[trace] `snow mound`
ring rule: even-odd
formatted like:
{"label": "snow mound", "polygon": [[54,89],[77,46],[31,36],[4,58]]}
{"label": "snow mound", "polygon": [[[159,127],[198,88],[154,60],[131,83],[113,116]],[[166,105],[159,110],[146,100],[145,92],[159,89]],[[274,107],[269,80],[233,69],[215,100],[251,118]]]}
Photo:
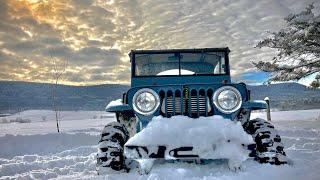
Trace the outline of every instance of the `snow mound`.
{"label": "snow mound", "polygon": [[[19,112],[10,116],[5,116],[7,117],[0,118],[0,123],[5,123],[16,122],[23,123],[38,122],[55,121],[55,111],[49,110],[28,110],[20,112]],[[103,111],[60,111],[59,114],[61,121],[78,120],[99,119],[103,119],[111,117],[112,115],[111,113],[107,113]]]}
{"label": "snow mound", "polygon": [[20,117],[15,118],[17,119],[10,119],[4,118],[0,119],[0,124],[9,123],[31,123],[31,120],[29,119],[24,119]]}
{"label": "snow mound", "polygon": [[[128,140],[126,145],[147,146],[152,146],[163,145],[172,149],[182,147],[193,147],[192,153],[195,153],[203,159],[229,159],[229,161],[242,162],[248,158],[249,151],[247,151],[244,145],[254,144],[254,142],[251,136],[244,131],[241,123],[231,121],[220,116],[202,117],[195,119],[184,116],[174,116],[171,118],[165,118],[161,116],[158,116],[153,118],[146,128]],[[127,154],[130,158],[130,154]],[[171,157],[165,157],[169,159]]]}

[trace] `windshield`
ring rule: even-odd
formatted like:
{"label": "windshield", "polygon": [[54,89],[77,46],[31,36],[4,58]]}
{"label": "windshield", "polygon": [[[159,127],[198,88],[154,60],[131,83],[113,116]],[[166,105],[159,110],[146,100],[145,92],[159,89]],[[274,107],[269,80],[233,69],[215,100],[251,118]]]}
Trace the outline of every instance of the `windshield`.
{"label": "windshield", "polygon": [[135,76],[166,76],[170,75],[174,76],[181,75],[205,75],[222,74],[226,74],[225,55],[227,54],[224,52],[206,52],[200,53],[171,53],[139,54],[135,54]]}

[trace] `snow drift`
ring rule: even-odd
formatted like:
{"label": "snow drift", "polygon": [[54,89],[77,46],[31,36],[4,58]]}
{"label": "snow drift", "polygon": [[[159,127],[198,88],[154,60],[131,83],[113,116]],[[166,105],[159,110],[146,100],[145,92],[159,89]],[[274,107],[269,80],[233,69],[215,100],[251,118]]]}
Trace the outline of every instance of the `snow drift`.
{"label": "snow drift", "polygon": [[[201,165],[191,163],[173,163],[155,164],[151,172],[148,175],[140,176],[137,171],[130,171],[129,173],[113,174],[98,176],[95,169],[97,143],[99,140],[99,135],[104,125],[115,120],[114,118],[98,119],[91,119],[95,115],[105,114],[105,112],[70,112],[62,112],[64,118],[62,122],[63,133],[57,135],[54,121],[50,120],[49,115],[47,121],[41,121],[41,115],[48,115],[42,111],[28,111],[28,113],[21,112],[19,116],[24,119],[28,118],[32,122],[27,124],[16,123],[0,124],[0,179],[48,179],[52,178],[61,179],[115,179],[119,180],[134,179],[144,180],[169,179],[177,180],[183,179],[190,180],[206,179],[223,180],[245,180],[249,179],[270,180],[282,180],[286,179],[295,180],[319,180],[320,154],[320,110],[309,110],[302,111],[272,112],[272,120],[283,139],[286,148],[287,156],[291,158],[294,162],[294,166],[274,166],[267,164],[260,164],[254,161],[248,160],[243,163],[245,168],[241,171],[236,173],[232,171],[228,170],[228,165],[224,162],[217,162]],[[256,114],[252,114],[252,119],[265,113],[263,112]],[[187,122],[181,125],[187,125]]]}
{"label": "snow drift", "polygon": [[[161,116],[158,116],[153,118],[146,128],[128,140],[125,146],[149,146],[149,147],[162,145],[168,147],[168,149],[172,149],[182,147],[193,147],[192,154],[196,154],[202,159],[229,159],[230,162],[240,163],[244,161],[248,158],[249,151],[247,150],[245,145],[253,144],[254,142],[251,136],[246,133],[240,123],[231,121],[220,116],[202,117],[195,119],[184,116],[175,116],[171,118],[165,118]],[[126,157],[136,157],[132,152],[126,151]],[[166,159],[175,159],[167,153],[166,154]]]}

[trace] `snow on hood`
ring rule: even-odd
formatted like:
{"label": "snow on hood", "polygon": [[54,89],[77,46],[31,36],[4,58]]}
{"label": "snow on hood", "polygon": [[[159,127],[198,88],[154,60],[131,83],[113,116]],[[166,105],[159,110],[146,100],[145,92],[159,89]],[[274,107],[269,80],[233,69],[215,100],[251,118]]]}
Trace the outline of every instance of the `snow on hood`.
{"label": "snow on hood", "polygon": [[[242,162],[248,158],[248,152],[242,145],[254,144],[254,142],[251,136],[244,131],[241,123],[232,121],[228,119],[225,119],[221,116],[202,117],[195,119],[184,116],[174,116],[171,118],[165,118],[161,116],[158,116],[153,118],[146,128],[128,140],[126,145],[149,146],[163,145],[172,148],[176,148],[186,146],[193,146],[195,151],[202,159],[231,159]],[[215,151],[212,150],[215,145]]]}

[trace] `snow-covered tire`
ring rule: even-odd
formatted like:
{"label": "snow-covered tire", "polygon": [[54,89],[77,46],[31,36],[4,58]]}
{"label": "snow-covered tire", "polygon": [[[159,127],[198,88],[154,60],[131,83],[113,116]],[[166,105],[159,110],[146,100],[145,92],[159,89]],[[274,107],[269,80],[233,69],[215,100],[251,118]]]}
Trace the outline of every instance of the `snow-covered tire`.
{"label": "snow-covered tire", "polygon": [[116,115],[117,121],[125,126],[129,133],[130,138],[131,137],[135,135],[136,133],[136,118],[133,112],[129,111],[124,111],[122,112],[117,112]]}
{"label": "snow-covered tire", "polygon": [[118,122],[111,122],[105,126],[101,134],[100,140],[98,145],[97,162],[97,169],[98,175],[100,172],[107,171],[120,171],[126,169],[125,162],[125,158],[123,154],[123,149],[124,145],[128,139],[129,137],[128,131],[126,130],[125,126]]}
{"label": "snow-covered tire", "polygon": [[252,151],[251,155],[256,158],[255,159],[255,160],[261,163],[268,163],[276,165],[286,164],[288,163],[287,161],[286,154],[284,151],[284,147],[281,141],[281,137],[280,136],[271,123],[263,119],[257,118],[247,122],[243,125],[245,130],[248,134],[251,134],[256,144],[256,148]]}

